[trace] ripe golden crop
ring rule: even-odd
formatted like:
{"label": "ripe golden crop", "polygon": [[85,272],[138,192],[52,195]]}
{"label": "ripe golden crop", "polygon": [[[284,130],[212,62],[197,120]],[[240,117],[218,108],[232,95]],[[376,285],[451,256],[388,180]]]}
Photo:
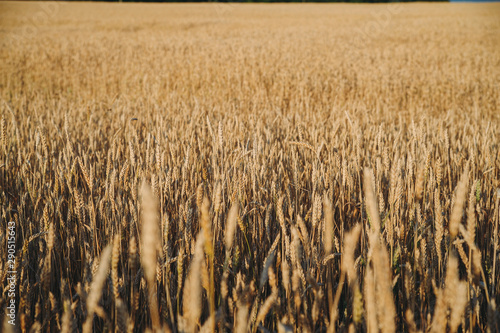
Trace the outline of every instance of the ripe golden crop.
{"label": "ripe golden crop", "polygon": [[[498,331],[500,294],[499,240],[500,142],[500,6],[496,4],[193,4],[147,4],[0,2],[0,203],[0,239],[3,244],[15,233],[15,261],[7,262],[10,247],[0,246],[0,308],[6,315],[4,330],[140,332],[144,331],[331,332],[415,332]],[[11,299],[16,304],[14,328],[9,322]]]}

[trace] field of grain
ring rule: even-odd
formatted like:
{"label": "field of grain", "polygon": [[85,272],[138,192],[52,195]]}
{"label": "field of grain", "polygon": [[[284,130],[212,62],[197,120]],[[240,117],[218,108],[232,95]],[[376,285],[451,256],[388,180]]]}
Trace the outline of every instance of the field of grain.
{"label": "field of grain", "polygon": [[[500,4],[389,4],[367,5],[325,4],[144,4],[0,2],[0,243],[0,310],[4,332],[142,332],[148,330],[159,332],[498,332],[500,319],[499,205],[500,199]],[[14,318],[7,306],[15,302]]]}

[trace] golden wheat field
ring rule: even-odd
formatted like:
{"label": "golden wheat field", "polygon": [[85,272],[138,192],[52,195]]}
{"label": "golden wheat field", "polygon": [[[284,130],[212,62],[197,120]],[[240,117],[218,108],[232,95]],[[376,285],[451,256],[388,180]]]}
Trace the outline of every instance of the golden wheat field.
{"label": "golden wheat field", "polygon": [[0,204],[0,310],[4,332],[499,332],[500,279],[499,216],[500,188],[500,4],[201,4],[143,4],[0,2]]}

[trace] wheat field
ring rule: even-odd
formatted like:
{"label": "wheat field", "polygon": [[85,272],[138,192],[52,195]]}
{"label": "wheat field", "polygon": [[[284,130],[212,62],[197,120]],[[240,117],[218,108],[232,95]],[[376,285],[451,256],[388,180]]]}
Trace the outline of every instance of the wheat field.
{"label": "wheat field", "polygon": [[[0,203],[0,310],[4,332],[419,332],[499,332],[500,277],[499,220],[500,184],[500,4],[389,4],[367,5],[325,4],[143,4],[0,2]],[[15,230],[15,251],[10,262],[7,244],[12,226]],[[15,300],[15,321],[10,322],[8,305]],[[15,280],[6,280],[14,270]]]}

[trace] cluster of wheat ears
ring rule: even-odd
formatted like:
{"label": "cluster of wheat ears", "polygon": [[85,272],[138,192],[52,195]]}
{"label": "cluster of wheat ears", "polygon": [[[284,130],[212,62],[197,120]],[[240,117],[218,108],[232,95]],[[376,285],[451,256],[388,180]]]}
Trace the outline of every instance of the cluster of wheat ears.
{"label": "cluster of wheat ears", "polygon": [[[383,6],[230,6],[221,14],[208,5],[158,5],[66,4],[58,14],[37,27],[36,35],[18,36],[24,13],[36,11],[36,3],[3,3],[2,35],[0,89],[0,243],[6,243],[7,221],[16,222],[17,326],[3,325],[5,331],[46,332],[234,331],[239,332],[498,332],[500,328],[499,206],[500,198],[500,107],[498,34],[499,24],[492,13],[498,5],[407,5],[390,21],[392,34],[373,35],[362,45],[348,44],[358,25],[370,19],[370,12]],[[6,246],[0,246],[0,309],[6,310]]]}

